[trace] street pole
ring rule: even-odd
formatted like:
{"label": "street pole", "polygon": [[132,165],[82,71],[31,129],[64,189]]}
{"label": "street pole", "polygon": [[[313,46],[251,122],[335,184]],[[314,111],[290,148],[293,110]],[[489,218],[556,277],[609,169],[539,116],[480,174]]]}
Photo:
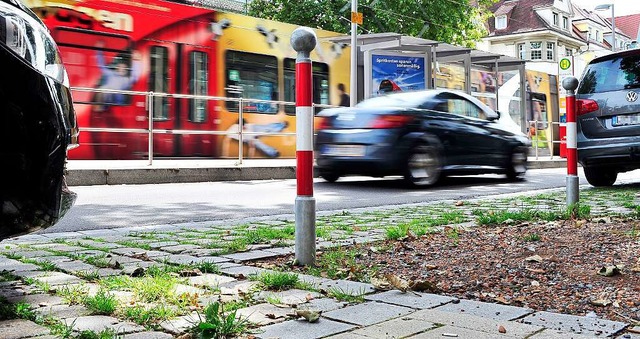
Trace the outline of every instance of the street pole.
{"label": "street pole", "polygon": [[578,86],[578,80],[574,77],[567,77],[562,82],[563,88],[567,91],[566,98],[566,135],[567,157],[567,175],[566,184],[567,206],[569,208],[574,208],[579,200],[579,179],[577,175],[577,127],[576,123],[577,119],[576,110],[575,90]]}
{"label": "street pole", "polygon": [[351,49],[350,72],[350,106],[352,107],[357,104],[357,31],[358,25],[353,19],[353,14],[357,12],[357,0],[351,0],[351,10],[352,14],[351,27]]}
{"label": "street pole", "polygon": [[614,53],[617,49],[616,42],[616,29],[615,20],[614,5],[612,2],[611,6],[612,24],[612,40],[613,44],[612,46],[612,50]]}
{"label": "street pole", "polygon": [[312,97],[313,99],[312,65],[310,54],[315,47],[317,39],[313,30],[307,27],[298,27],[292,34],[290,41],[293,48],[297,53],[296,64],[296,152],[297,168],[296,172],[297,184],[297,195],[294,208],[295,218],[295,260],[298,265],[310,266],[315,264],[315,256],[316,226],[315,222],[316,212],[316,206],[313,194],[313,118],[314,120]]}

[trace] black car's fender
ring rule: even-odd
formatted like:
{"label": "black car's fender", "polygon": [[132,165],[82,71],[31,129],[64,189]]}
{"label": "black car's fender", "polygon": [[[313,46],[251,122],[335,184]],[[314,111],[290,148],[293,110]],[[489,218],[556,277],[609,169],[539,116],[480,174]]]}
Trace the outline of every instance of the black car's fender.
{"label": "black car's fender", "polygon": [[444,149],[438,137],[433,134],[426,132],[419,132],[417,131],[415,132],[408,133],[401,137],[401,139],[398,143],[400,147],[398,149],[403,151],[401,158],[406,160],[409,155],[412,148],[418,145],[427,145],[436,147],[444,162]]}

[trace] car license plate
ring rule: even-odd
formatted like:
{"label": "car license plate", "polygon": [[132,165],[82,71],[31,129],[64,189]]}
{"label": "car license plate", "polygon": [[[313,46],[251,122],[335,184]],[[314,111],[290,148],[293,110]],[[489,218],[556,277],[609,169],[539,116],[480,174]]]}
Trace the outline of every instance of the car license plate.
{"label": "car license plate", "polygon": [[322,149],[322,155],[333,156],[358,157],[364,156],[365,152],[365,147],[360,145],[325,145]]}
{"label": "car license plate", "polygon": [[640,114],[629,114],[627,115],[622,115],[614,116],[612,119],[612,123],[614,126],[635,125],[640,124]]}

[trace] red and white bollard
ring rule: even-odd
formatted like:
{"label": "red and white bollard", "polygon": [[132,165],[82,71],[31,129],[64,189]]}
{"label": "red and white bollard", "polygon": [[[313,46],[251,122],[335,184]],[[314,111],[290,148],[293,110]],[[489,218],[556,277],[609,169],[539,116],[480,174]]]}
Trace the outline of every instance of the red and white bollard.
{"label": "red and white bollard", "polygon": [[567,207],[573,207],[579,200],[579,179],[577,173],[577,110],[575,94],[575,90],[578,86],[578,80],[574,77],[568,77],[563,80],[562,85],[567,92],[566,101],[566,132],[567,164],[567,176],[566,183]]}
{"label": "red and white bollard", "polygon": [[313,196],[313,147],[314,129],[313,122],[314,118],[313,107],[313,90],[311,52],[315,47],[317,39],[313,30],[307,27],[300,27],[293,31],[290,41],[293,48],[297,53],[296,65],[296,150],[297,168],[296,172],[297,182],[297,195],[294,208],[295,216],[295,260],[297,265],[314,265],[316,248],[316,226],[315,222],[316,214],[315,198]]}

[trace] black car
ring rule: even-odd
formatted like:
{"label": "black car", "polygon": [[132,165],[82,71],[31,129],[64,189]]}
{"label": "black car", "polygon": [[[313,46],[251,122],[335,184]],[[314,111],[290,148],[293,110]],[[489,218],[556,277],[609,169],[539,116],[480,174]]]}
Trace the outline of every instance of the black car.
{"label": "black car", "polygon": [[610,186],[615,183],[618,173],[634,170],[640,168],[640,50],[636,49],[609,54],[592,60],[586,67],[576,93],[577,104],[577,141],[578,159],[584,170],[588,182],[594,186]]}
{"label": "black car", "polygon": [[64,178],[67,150],[77,145],[78,131],[66,72],[61,62],[57,47],[47,29],[37,17],[18,0],[0,0],[0,63],[4,66],[0,86],[0,239],[33,231],[53,225],[73,204],[76,195],[67,189]]}
{"label": "black car", "polygon": [[320,176],[331,183],[344,175],[367,175],[372,176],[403,175],[406,182],[413,186],[433,185],[444,175],[495,173],[506,174],[509,179],[520,179],[525,175],[530,142],[514,123],[510,128],[499,119],[500,115],[473,97],[461,92],[446,90],[428,90],[424,91],[397,93],[365,100],[352,108],[339,108],[327,109],[318,114],[322,119],[315,142],[317,167]]}

